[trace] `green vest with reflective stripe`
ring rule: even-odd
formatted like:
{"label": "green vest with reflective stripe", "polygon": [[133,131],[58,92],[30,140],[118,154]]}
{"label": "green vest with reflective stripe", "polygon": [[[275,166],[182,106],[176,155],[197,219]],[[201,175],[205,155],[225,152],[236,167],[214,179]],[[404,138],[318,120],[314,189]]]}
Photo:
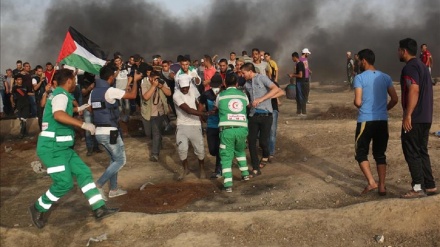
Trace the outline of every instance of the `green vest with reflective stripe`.
{"label": "green vest with reflective stripe", "polygon": [[231,87],[219,93],[218,97],[219,123],[219,127],[226,126],[236,126],[247,127],[247,121],[246,108],[248,104],[248,99],[246,95],[241,91],[233,87]]}
{"label": "green vest with reflective stripe", "polygon": [[74,141],[74,136],[75,132],[72,126],[61,123],[55,120],[52,111],[52,100],[56,95],[63,94],[67,96],[68,100],[67,107],[65,111],[68,115],[73,116],[73,102],[74,98],[73,95],[68,92],[61,87],[57,87],[52,94],[47,100],[43,114],[42,125],[42,131],[38,138],[37,149],[37,153],[46,154],[43,152],[48,152],[50,149],[50,152],[57,151],[73,147]]}

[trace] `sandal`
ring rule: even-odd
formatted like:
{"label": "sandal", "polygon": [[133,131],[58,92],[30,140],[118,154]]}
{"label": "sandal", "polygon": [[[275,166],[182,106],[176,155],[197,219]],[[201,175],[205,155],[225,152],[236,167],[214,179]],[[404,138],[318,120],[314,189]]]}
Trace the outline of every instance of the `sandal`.
{"label": "sandal", "polygon": [[267,164],[268,160],[265,160],[261,159],[260,162],[259,167],[260,169],[264,168]]}
{"label": "sandal", "polygon": [[365,195],[374,190],[378,189],[378,186],[374,187],[370,187],[369,185],[364,188],[364,189],[360,194],[361,196]]}
{"label": "sandal", "polygon": [[260,170],[251,170],[253,171],[249,171],[249,177],[252,178],[256,177],[262,174]]}
{"label": "sandal", "polygon": [[386,186],[384,191],[382,191],[378,190],[379,197],[380,196],[386,196],[387,194],[387,189]]}
{"label": "sandal", "polygon": [[420,198],[428,196],[424,193],[424,191],[423,190],[417,191],[411,190],[409,191],[405,194],[401,195],[401,198],[407,199]]}

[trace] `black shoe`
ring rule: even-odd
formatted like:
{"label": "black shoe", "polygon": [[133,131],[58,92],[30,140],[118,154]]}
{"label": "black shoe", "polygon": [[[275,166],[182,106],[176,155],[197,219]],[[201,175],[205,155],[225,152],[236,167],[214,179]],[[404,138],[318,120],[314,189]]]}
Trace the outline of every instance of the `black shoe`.
{"label": "black shoe", "polygon": [[89,156],[92,156],[93,152],[93,150],[88,148],[87,150],[87,154],[85,155]]}
{"label": "black shoe", "polygon": [[105,205],[93,211],[95,218],[99,220],[109,216],[113,214],[118,212],[119,210],[119,208],[112,208],[114,209],[107,208]]}
{"label": "black shoe", "polygon": [[31,218],[33,223],[36,227],[40,229],[44,227],[45,225],[45,223],[43,219],[44,214],[43,212],[39,212],[35,207],[36,206],[32,204],[29,208],[29,213],[31,214]]}

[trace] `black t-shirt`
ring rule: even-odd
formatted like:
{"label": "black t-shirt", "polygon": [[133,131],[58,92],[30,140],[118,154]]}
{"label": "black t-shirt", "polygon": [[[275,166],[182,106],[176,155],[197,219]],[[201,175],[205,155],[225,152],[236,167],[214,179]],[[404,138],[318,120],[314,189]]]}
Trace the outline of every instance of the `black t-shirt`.
{"label": "black t-shirt", "polygon": [[29,104],[28,93],[28,87],[27,87],[22,84],[21,86],[17,85],[14,85],[12,89],[12,94],[15,101],[17,105],[22,105]]}
{"label": "black t-shirt", "polygon": [[412,84],[417,84],[419,87],[419,96],[417,104],[412,114],[412,123],[432,123],[433,111],[433,86],[431,77],[428,68],[422,63],[420,59],[414,58],[409,60],[402,70],[400,81],[401,89],[402,107],[405,112],[407,108],[409,88]]}
{"label": "black t-shirt", "polygon": [[[45,91],[45,88],[47,84],[47,80],[45,78],[42,83],[41,83],[39,88],[35,91],[35,97],[37,102],[39,102],[42,98],[43,95]],[[40,81],[40,77],[36,76],[34,76],[33,79],[34,79],[37,81],[37,85]]]}
{"label": "black t-shirt", "polygon": [[31,93],[33,93],[34,89],[33,91],[32,78],[33,77],[29,74],[23,74],[23,76],[22,81],[23,79],[22,85],[26,87],[28,92]]}
{"label": "black t-shirt", "polygon": [[298,73],[302,72],[302,78],[296,78],[296,82],[305,82],[305,67],[303,62],[301,61],[300,61],[296,63],[296,74],[300,74]]}

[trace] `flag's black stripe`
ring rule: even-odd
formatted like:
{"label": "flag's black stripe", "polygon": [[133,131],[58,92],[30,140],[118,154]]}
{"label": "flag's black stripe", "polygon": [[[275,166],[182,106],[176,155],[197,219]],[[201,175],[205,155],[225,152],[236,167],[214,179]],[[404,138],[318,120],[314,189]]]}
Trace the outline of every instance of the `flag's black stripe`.
{"label": "flag's black stripe", "polygon": [[106,60],[107,57],[104,51],[96,44],[92,41],[87,38],[72,27],[69,27],[69,32],[74,41],[78,43],[81,46],[92,54],[101,59]]}

